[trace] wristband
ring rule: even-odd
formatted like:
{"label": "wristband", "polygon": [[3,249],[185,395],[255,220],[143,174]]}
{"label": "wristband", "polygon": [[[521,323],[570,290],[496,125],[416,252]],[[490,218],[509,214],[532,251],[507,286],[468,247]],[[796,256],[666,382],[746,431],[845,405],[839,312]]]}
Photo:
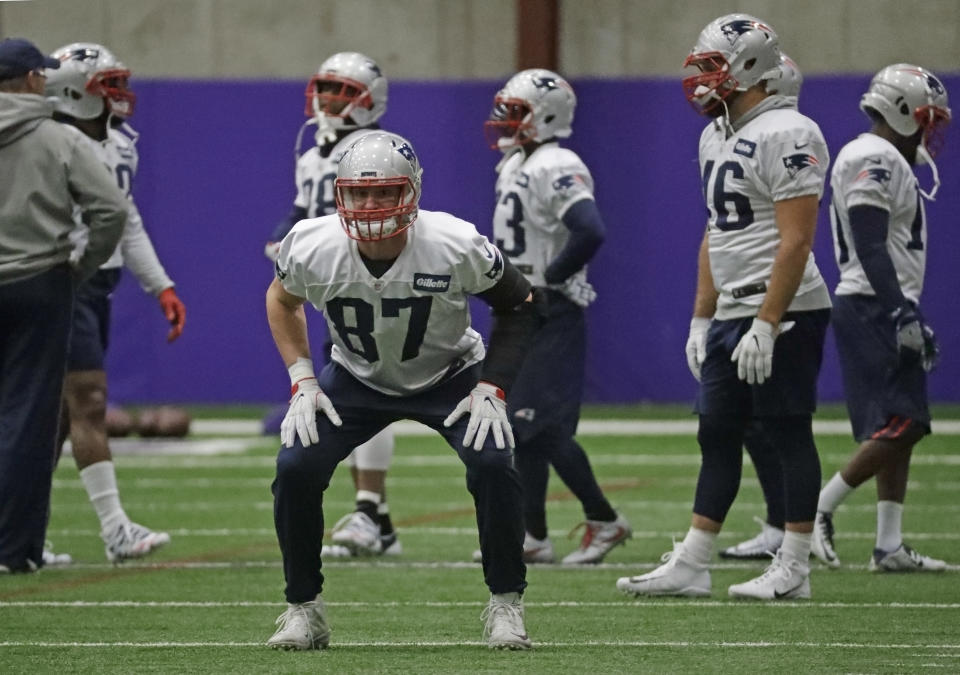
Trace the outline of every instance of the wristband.
{"label": "wristband", "polygon": [[315,378],[315,374],[312,359],[302,357],[298,357],[296,361],[288,367],[288,373],[290,378],[291,386],[296,387],[297,383],[306,379]]}

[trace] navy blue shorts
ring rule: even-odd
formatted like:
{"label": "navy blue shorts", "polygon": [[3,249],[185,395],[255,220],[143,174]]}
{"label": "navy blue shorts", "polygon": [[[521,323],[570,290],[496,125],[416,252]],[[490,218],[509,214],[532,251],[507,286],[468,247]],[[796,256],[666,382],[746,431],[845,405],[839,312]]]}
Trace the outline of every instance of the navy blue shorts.
{"label": "navy blue shorts", "polygon": [[68,371],[104,370],[105,356],[109,338],[111,307],[110,297],[120,280],[121,268],[99,269],[92,277],[77,287],[68,359]]}
{"label": "navy blue shorts", "polygon": [[760,385],[750,385],[738,378],[737,363],[731,360],[731,356],[741,337],[749,330],[754,317],[711,322],[707,338],[707,354],[701,370],[701,382],[695,411],[702,415],[723,415],[745,419],[753,417],[772,417],[812,414],[816,408],[818,376],[821,364],[826,330],[830,319],[830,309],[803,312],[787,312],[780,322],[795,322],[792,327],[778,336],[775,343],[771,378]]}
{"label": "navy blue shorts", "polygon": [[847,406],[855,440],[862,441],[872,438],[894,438],[906,431],[911,425],[917,425],[926,433],[930,433],[930,415],[927,395],[926,374],[919,363],[901,364],[896,339],[896,326],[875,297],[859,295],[836,295],[832,322],[840,360]]}
{"label": "navy blue shorts", "polygon": [[548,314],[546,320],[533,337],[527,355],[507,398],[511,422],[518,443],[527,441],[546,431],[560,438],[570,438],[575,434],[579,419],[583,387],[586,346],[586,328],[583,310],[560,293],[550,290],[548,294]]}

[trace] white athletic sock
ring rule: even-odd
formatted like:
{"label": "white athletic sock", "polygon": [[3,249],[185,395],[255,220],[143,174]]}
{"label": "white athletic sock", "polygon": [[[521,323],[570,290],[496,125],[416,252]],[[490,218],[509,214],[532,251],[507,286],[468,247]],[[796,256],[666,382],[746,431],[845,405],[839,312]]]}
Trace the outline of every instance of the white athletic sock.
{"label": "white athletic sock", "polygon": [[684,548],[688,555],[693,561],[703,565],[708,565],[711,559],[717,534],[708,531],[690,527],[683,541]]}
{"label": "white athletic sock", "polygon": [[812,533],[802,533],[786,530],[784,534],[784,538],[780,550],[782,559],[787,562],[792,561],[798,562],[805,566],[808,566],[811,545]]}
{"label": "white athletic sock", "polygon": [[90,500],[94,507],[101,524],[101,530],[108,531],[110,527],[127,518],[120,502],[113,461],[106,460],[92,464],[80,471],[80,476]]}
{"label": "white athletic sock", "polygon": [[854,489],[845,482],[841,476],[840,472],[837,472],[827,483],[820,492],[817,510],[826,513],[832,513],[839,505]]}
{"label": "white athletic sock", "polygon": [[371,491],[362,489],[357,491],[355,501],[358,503],[363,501],[367,501],[379,505],[381,501],[381,494]]}
{"label": "white athletic sock", "polygon": [[896,550],[902,544],[902,532],[901,528],[902,522],[903,504],[887,500],[877,501],[877,525],[876,548],[889,552]]}
{"label": "white athletic sock", "polygon": [[378,504],[377,511],[378,515],[385,515],[389,513],[389,505],[385,502],[381,502]]}

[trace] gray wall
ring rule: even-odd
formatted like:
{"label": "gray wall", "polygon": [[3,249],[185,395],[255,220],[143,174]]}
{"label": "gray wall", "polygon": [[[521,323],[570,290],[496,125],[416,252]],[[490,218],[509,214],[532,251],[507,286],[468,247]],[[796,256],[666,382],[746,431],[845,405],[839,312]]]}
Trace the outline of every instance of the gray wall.
{"label": "gray wall", "polygon": [[[329,54],[342,50],[359,50],[375,58],[392,78],[410,80],[461,79],[501,79],[513,70],[517,30],[514,0],[35,0],[27,2],[0,2],[0,35],[29,37],[47,51],[76,40],[100,42],[112,48],[139,77],[248,78],[303,79]],[[560,71],[571,77],[675,76],[702,26],[723,12],[748,11],[770,23],[780,34],[783,47],[808,74],[838,72],[871,72],[896,61],[916,62],[937,72],[960,71],[960,3],[956,0],[810,0],[795,2],[776,0],[561,0]]]}

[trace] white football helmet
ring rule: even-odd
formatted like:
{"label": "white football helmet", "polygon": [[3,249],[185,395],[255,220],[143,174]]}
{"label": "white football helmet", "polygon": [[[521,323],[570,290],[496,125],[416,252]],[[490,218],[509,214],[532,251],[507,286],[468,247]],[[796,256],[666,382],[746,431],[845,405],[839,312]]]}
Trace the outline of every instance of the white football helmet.
{"label": "white football helmet", "polygon": [[387,80],[374,60],[362,54],[354,52],[342,52],[333,55],[324,61],[307,85],[305,115],[326,118],[328,123],[337,128],[348,130],[369,126],[377,121],[386,112],[387,96]]}
{"label": "white football helmet", "polygon": [[567,81],[554,72],[543,69],[528,69],[515,74],[495,96],[493,109],[484,126],[490,148],[506,151],[532,141],[544,142],[557,138],[568,138],[572,133],[572,125],[576,103],[576,97],[572,88]]}
{"label": "white football helmet", "polygon": [[684,67],[696,67],[701,71],[682,80],[687,100],[705,114],[717,108],[733,91],[743,92],[765,79],[777,77],[780,60],[779,39],[773,28],[754,17],[746,14],[731,14],[716,19],[705,27],[684,63]]}
{"label": "white football helmet", "polygon": [[803,76],[797,65],[790,57],[785,54],[781,53],[779,68],[778,67],[779,75],[771,78],[766,81],[766,89],[768,93],[787,97],[798,98],[803,81]]}
{"label": "white football helmet", "polygon": [[124,120],[133,114],[136,98],[134,94],[128,87],[130,72],[106,47],[95,43],[72,43],[57,49],[51,56],[60,60],[60,68],[47,71],[46,95],[57,99],[56,110],[77,119],[93,119],[98,117],[107,109],[116,116]]}
{"label": "white football helmet", "polygon": [[907,137],[912,136],[923,129],[921,144],[931,156],[935,156],[942,146],[945,129],[951,118],[946,89],[940,80],[924,67],[908,64],[894,64],[881,69],[873,78],[867,91],[861,98],[860,107],[863,111],[875,110],[896,133]]}
{"label": "white football helmet", "polygon": [[410,227],[417,218],[421,186],[422,168],[411,144],[401,136],[387,132],[375,131],[363,135],[348,148],[339,163],[335,189],[337,210],[346,233],[353,239],[364,241],[377,241],[395,236]]}

